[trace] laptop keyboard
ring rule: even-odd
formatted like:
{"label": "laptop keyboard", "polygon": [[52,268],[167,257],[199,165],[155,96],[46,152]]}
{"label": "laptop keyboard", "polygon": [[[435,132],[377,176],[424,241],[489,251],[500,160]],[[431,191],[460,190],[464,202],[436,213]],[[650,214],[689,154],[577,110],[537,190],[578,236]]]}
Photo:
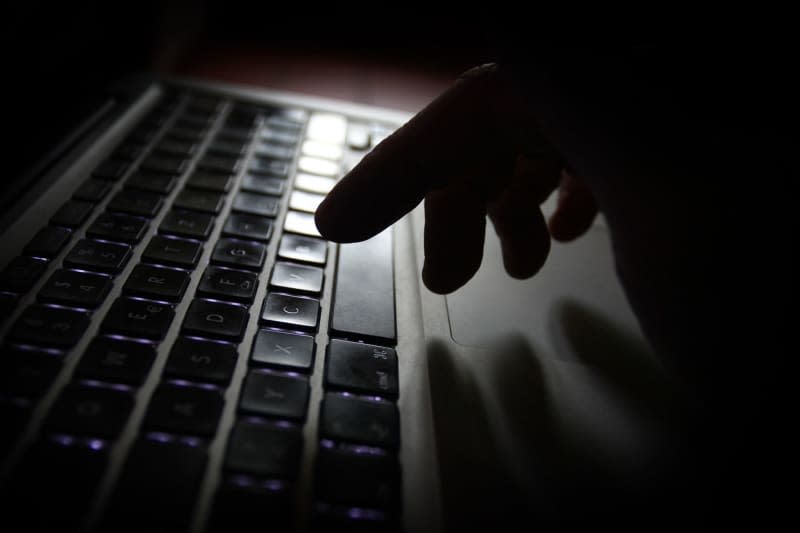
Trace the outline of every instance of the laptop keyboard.
{"label": "laptop keyboard", "polygon": [[235,526],[264,527],[276,531],[302,529],[399,530],[400,507],[398,375],[391,232],[364,243],[338,247],[319,238],[312,214],[340,175],[344,155],[363,153],[370,147],[369,124],[348,123],[346,117],[235,101],[211,94],[174,93],[166,95],[91,174],[0,274],[0,315],[3,319],[0,395],[3,502],[27,521],[72,529],[130,531],[233,530]]}

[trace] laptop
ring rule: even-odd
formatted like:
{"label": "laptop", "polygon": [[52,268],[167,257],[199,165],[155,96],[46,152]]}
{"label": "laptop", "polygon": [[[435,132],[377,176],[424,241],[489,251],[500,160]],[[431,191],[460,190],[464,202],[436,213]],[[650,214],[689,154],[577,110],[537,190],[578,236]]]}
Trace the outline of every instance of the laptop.
{"label": "laptop", "polygon": [[497,527],[523,530],[650,510],[655,498],[672,496],[669,471],[682,452],[672,430],[676,389],[644,339],[616,277],[607,227],[601,218],[575,243],[554,245],[545,268],[531,280],[513,280],[504,273],[497,236],[488,228],[482,267],[468,284],[449,296],[433,295],[421,283],[423,213],[419,208],[368,242],[339,245],[322,240],[312,220],[317,205],[349,168],[412,116],[408,113],[281,91],[196,80],[138,78],[114,85],[102,104],[83,114],[5,193],[0,252],[2,465],[0,469],[3,515],[17,517],[18,530],[117,531],[245,531],[256,527],[279,531],[471,531]]}

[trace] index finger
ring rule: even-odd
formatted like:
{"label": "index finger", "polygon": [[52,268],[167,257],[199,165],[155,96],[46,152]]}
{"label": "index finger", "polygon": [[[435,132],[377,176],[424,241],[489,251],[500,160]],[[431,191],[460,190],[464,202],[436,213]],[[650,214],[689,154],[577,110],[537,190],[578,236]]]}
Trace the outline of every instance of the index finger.
{"label": "index finger", "polygon": [[443,187],[455,176],[480,189],[488,197],[497,186],[483,176],[497,176],[497,167],[511,164],[520,147],[520,135],[523,112],[520,98],[516,94],[509,79],[493,64],[470,70],[452,86],[407,123],[375,148],[332,190],[316,211],[316,225],[324,238],[338,242],[355,242],[367,239],[392,224],[417,205],[429,191]]}

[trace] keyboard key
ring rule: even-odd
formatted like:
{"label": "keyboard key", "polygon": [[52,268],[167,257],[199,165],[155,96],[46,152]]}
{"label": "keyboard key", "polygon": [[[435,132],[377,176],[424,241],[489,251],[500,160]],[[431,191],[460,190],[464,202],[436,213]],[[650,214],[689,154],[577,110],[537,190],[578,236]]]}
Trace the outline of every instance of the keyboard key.
{"label": "keyboard key", "polygon": [[87,220],[95,205],[94,203],[78,200],[70,200],[63,204],[50,220],[50,224],[59,226],[63,226],[71,228],[75,228],[81,225]]}
{"label": "keyboard key", "polygon": [[262,310],[261,321],[268,324],[285,327],[290,327],[308,330],[316,329],[321,305],[317,299],[270,292],[266,298]]}
{"label": "keyboard key", "polygon": [[294,187],[296,189],[324,195],[329,193],[337,183],[335,179],[328,177],[320,176],[304,173],[298,173],[295,178]]}
{"label": "keyboard key", "polygon": [[113,185],[107,181],[92,178],[85,181],[83,183],[73,195],[75,199],[96,203],[103,199],[110,191]]}
{"label": "keyboard key", "polygon": [[9,293],[0,292],[0,325],[12,315],[18,303],[18,295]]}
{"label": "keyboard key", "polygon": [[249,314],[246,307],[238,305],[199,299],[194,299],[187,311],[183,325],[183,333],[190,335],[207,336],[231,340],[241,340],[249,318]]}
{"label": "keyboard key", "polygon": [[266,246],[260,242],[238,240],[234,239],[220,239],[214,249],[211,259],[213,263],[226,266],[258,270],[262,269],[266,256]]}
{"label": "keyboard key", "polygon": [[277,215],[280,205],[280,198],[245,192],[240,192],[234,199],[232,210],[239,212],[262,216],[273,217]]}
{"label": "keyboard key", "polygon": [[0,290],[8,291],[22,294],[30,290],[46,270],[48,264],[47,260],[24,256],[18,256],[11,261],[3,270],[0,274]]}
{"label": "keyboard key", "polygon": [[165,215],[159,228],[159,232],[166,234],[174,235],[205,240],[209,237],[214,225],[215,216],[202,213],[187,211],[172,210]]}
{"label": "keyboard key", "polygon": [[82,522],[93,501],[93,497],[108,463],[108,445],[96,439],[79,439],[63,436],[38,440],[27,453],[12,475],[5,488],[9,489],[4,496],[4,520],[13,525],[10,529],[23,529],[27,531],[80,531]]}
{"label": "keyboard key", "polygon": [[150,155],[144,159],[140,166],[142,170],[153,173],[173,175],[177,176],[183,173],[187,167],[187,161],[183,158],[158,155]]}
{"label": "keyboard key", "polygon": [[267,177],[248,173],[244,175],[240,188],[244,191],[273,196],[281,196],[285,190],[286,184],[286,180],[282,178],[272,177]]}
{"label": "keyboard key", "polygon": [[167,133],[165,137],[182,141],[200,143],[205,135],[205,131],[179,125],[174,125]]}
{"label": "keyboard key", "polygon": [[373,454],[358,453],[347,447],[330,447],[320,446],[316,457],[315,495],[318,500],[328,503],[382,509],[397,509],[401,500],[400,485],[400,473],[398,461],[393,453]]}
{"label": "keyboard key", "polygon": [[161,155],[172,156],[182,159],[186,159],[192,156],[197,151],[197,144],[190,141],[180,140],[172,138],[163,138],[155,147],[153,151]]}
{"label": "keyboard key", "polygon": [[11,399],[0,397],[0,420],[3,420],[4,431],[0,433],[0,458],[4,458],[24,431],[30,419],[31,407],[31,401],[18,398]]}
{"label": "keyboard key", "polygon": [[354,533],[398,533],[401,529],[395,518],[385,511],[366,508],[355,508],[344,506],[318,504],[314,506],[310,522],[310,531],[332,531]]}
{"label": "keyboard key", "polygon": [[315,113],[309,118],[306,135],[310,139],[317,141],[340,145],[344,144],[346,140],[347,122],[345,116],[326,113]]}
{"label": "keyboard key", "polygon": [[325,240],[295,235],[284,235],[281,239],[278,254],[280,258],[320,265],[326,264],[328,245]]}
{"label": "keyboard key", "polygon": [[106,212],[99,215],[92,223],[86,232],[87,236],[105,240],[110,240],[131,243],[139,242],[145,234],[149,226],[147,219],[116,213]]}
{"label": "keyboard key", "polygon": [[261,143],[256,146],[255,155],[260,157],[264,157],[289,160],[293,158],[295,150],[291,147],[270,143]]}
{"label": "keyboard key", "polygon": [[363,124],[354,124],[350,123],[347,133],[347,144],[351,149],[361,151],[369,149],[372,144],[371,132],[368,126]]}
{"label": "keyboard key", "polygon": [[226,174],[207,172],[201,170],[197,170],[191,175],[186,183],[186,187],[193,189],[197,189],[221,193],[227,193],[232,187],[234,180],[234,176]]}
{"label": "keyboard key", "polygon": [[229,383],[232,377],[238,357],[236,346],[232,344],[184,337],[180,337],[175,341],[166,364],[164,373],[167,377],[225,385]]}
{"label": "keyboard key", "polygon": [[155,137],[159,128],[158,126],[152,124],[144,123],[129,134],[126,138],[126,142],[143,146],[149,144]]}
{"label": "keyboard key", "polygon": [[255,337],[250,357],[250,364],[272,366],[291,370],[308,372],[312,369],[315,349],[315,339],[311,336],[268,329],[260,329]]}
{"label": "keyboard key", "polygon": [[394,343],[396,339],[392,241],[391,227],[378,235],[364,242],[340,245],[331,319],[331,330],[359,340],[375,339],[388,343]]}
{"label": "keyboard key", "polygon": [[339,164],[325,159],[307,156],[303,156],[299,158],[298,165],[298,171],[305,172],[312,174],[324,176],[337,177],[340,172],[340,168]]}
{"label": "keyboard key", "polygon": [[275,263],[270,281],[270,286],[277,288],[315,294],[319,294],[322,290],[323,282],[323,269],[316,267],[279,261]]}
{"label": "keyboard key", "polygon": [[10,337],[14,340],[31,344],[64,348],[69,348],[75,345],[80,339],[90,322],[88,314],[83,311],[54,307],[39,304],[35,304],[26,308],[11,328]]}
{"label": "keyboard key", "polygon": [[129,276],[123,288],[124,292],[131,295],[174,302],[180,301],[190,281],[189,275],[185,271],[152,266],[139,263],[133,270]]}
{"label": "keyboard key", "polygon": [[104,337],[97,337],[92,342],[82,357],[75,371],[75,377],[93,379],[115,383],[120,383],[132,385],[140,385],[144,382],[156,356],[156,350],[154,344]]}
{"label": "keyboard key", "polygon": [[295,190],[291,193],[289,207],[294,210],[306,212],[310,213],[314,213],[325,197],[322,195]]}
{"label": "keyboard key", "polygon": [[197,290],[197,295],[217,299],[230,300],[248,303],[253,302],[258,285],[257,275],[253,273],[225,268],[209,266],[204,273]]}
{"label": "keyboard key", "polygon": [[179,117],[175,124],[182,127],[205,131],[209,127],[211,120],[211,115],[206,115],[204,116],[191,113],[185,113]]}
{"label": "keyboard key", "polygon": [[127,263],[132,252],[129,245],[97,241],[86,239],[82,239],[76,243],[64,260],[64,265],[68,267],[112,273],[119,273]]}
{"label": "keyboard key", "polygon": [[92,176],[101,179],[111,181],[115,181],[121,178],[125,174],[129,167],[129,163],[123,160],[113,159],[108,159],[100,165],[92,172]]}
{"label": "keyboard key", "polygon": [[2,347],[3,356],[0,360],[0,394],[9,397],[37,398],[47,392],[62,367],[62,358],[57,354],[41,351],[10,346]]}
{"label": "keyboard key", "polygon": [[225,123],[233,123],[243,127],[252,128],[255,124],[260,114],[260,110],[256,107],[243,104],[237,104],[230,112]]}
{"label": "keyboard key", "polygon": [[37,257],[52,258],[56,256],[66,245],[70,240],[72,235],[72,231],[66,228],[55,226],[45,226],[40,230],[26,246],[24,250],[26,254]]}
{"label": "keyboard key", "polygon": [[193,268],[197,263],[202,253],[202,246],[199,242],[176,238],[171,238],[158,235],[152,237],[147,247],[142,254],[142,260],[147,262],[173,265],[186,268]]}
{"label": "keyboard key", "polygon": [[124,189],[116,194],[107,205],[108,211],[116,211],[151,218],[157,214],[163,204],[163,200],[161,195],[154,193],[129,189]]}
{"label": "keyboard key", "polygon": [[173,203],[174,207],[213,214],[218,214],[221,210],[225,202],[225,195],[204,191],[192,189],[184,189],[178,194]]}
{"label": "keyboard key", "polygon": [[291,491],[287,485],[272,481],[262,482],[237,474],[223,480],[215,496],[208,531],[212,533],[222,533],[232,531],[243,531],[255,524],[269,524],[272,531],[287,532],[292,530],[294,511],[294,503]]}
{"label": "keyboard key", "polygon": [[224,138],[220,138],[213,141],[207,148],[207,152],[212,154],[233,157],[237,159],[244,156],[247,151],[248,143],[237,140],[229,140]]}
{"label": "keyboard key", "polygon": [[267,117],[264,122],[267,127],[286,131],[297,132],[301,131],[307,119],[307,112],[299,109],[282,109]]}
{"label": "keyboard key", "polygon": [[240,421],[234,426],[227,444],[224,467],[228,471],[245,473],[265,478],[294,479],[298,476],[302,449],[302,434],[299,428],[286,428],[268,424]]}
{"label": "keyboard key", "polygon": [[270,417],[276,417],[301,420],[305,418],[309,399],[310,387],[307,378],[289,376],[257,370],[251,370],[245,379],[239,405],[239,411],[246,413]]}
{"label": "keyboard key", "polygon": [[134,445],[121,473],[120,478],[100,527],[100,531],[139,532],[171,532],[186,531],[191,521],[191,515],[205,471],[207,462],[207,452],[203,446],[191,446],[175,441],[162,442],[148,438],[141,438]]}
{"label": "keyboard key", "polygon": [[67,270],[57,270],[42,287],[38,295],[38,299],[43,302],[93,309],[102,304],[114,284],[110,277],[105,275]]}
{"label": "keyboard key", "polygon": [[121,432],[134,405],[133,395],[127,392],[104,387],[91,387],[79,385],[68,385],[60,395],[51,410],[45,421],[45,427],[48,431],[73,435],[82,435],[105,438],[116,438]]}
{"label": "keyboard key", "polygon": [[320,414],[320,437],[334,440],[397,449],[400,443],[399,418],[399,412],[396,404],[388,401],[371,400],[331,393],[326,393],[322,403]]}
{"label": "keyboard key", "polygon": [[301,150],[304,155],[336,161],[343,159],[344,151],[341,145],[312,140],[308,140],[303,143]]}
{"label": "keyboard key", "polygon": [[132,162],[140,157],[145,151],[141,145],[126,142],[126,143],[116,149],[112,155],[113,159],[118,160],[122,160],[126,162]]}
{"label": "keyboard key", "polygon": [[251,161],[248,168],[250,172],[263,175],[283,178],[288,177],[290,167],[290,163],[286,161],[262,157],[254,157]]}
{"label": "keyboard key", "polygon": [[284,225],[284,231],[312,237],[322,237],[316,227],[313,214],[290,210],[287,213]]}
{"label": "keyboard key", "polygon": [[174,317],[175,312],[170,306],[158,302],[120,297],[114,303],[108,312],[102,324],[102,328],[106,331],[136,337],[158,340],[163,339]]}
{"label": "keyboard key", "polygon": [[273,230],[273,219],[240,213],[232,213],[228,218],[223,229],[223,234],[230,236],[248,240],[269,241]]}
{"label": "keyboard key", "polygon": [[329,387],[370,394],[375,394],[395,398],[398,394],[398,371],[397,356],[394,349],[375,345],[332,339],[329,345],[325,365],[325,384]]}
{"label": "keyboard key", "polygon": [[300,137],[297,133],[283,130],[276,128],[265,127],[259,134],[259,138],[264,141],[289,145],[296,145],[299,141]]}
{"label": "keyboard key", "polygon": [[240,159],[236,157],[223,156],[217,155],[209,154],[203,156],[197,163],[198,168],[210,171],[219,172],[227,174],[236,174],[240,168]]}
{"label": "keyboard key", "polygon": [[234,124],[235,123],[226,122],[222,129],[217,133],[216,140],[233,141],[233,142],[248,143],[253,133],[253,123],[244,125],[238,123]]}
{"label": "keyboard key", "polygon": [[148,173],[137,171],[126,180],[125,185],[128,188],[152,192],[160,194],[168,194],[174,187],[177,181],[176,177],[172,175]]}
{"label": "keyboard key", "polygon": [[187,435],[208,436],[213,436],[224,406],[224,400],[222,394],[218,391],[192,386],[160,384],[153,395],[143,422],[143,427],[148,430],[163,431]]}

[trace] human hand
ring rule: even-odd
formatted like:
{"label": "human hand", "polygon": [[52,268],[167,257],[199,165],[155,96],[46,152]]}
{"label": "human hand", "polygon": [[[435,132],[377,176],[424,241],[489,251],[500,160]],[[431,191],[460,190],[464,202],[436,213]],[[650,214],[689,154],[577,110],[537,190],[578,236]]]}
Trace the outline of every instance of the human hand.
{"label": "human hand", "polygon": [[[551,237],[563,241],[577,238],[589,228],[598,211],[594,199],[585,183],[565,170],[563,162],[538,130],[536,118],[508,75],[494,64],[469,70],[449,89],[405,125],[370,152],[331,192],[317,210],[316,221],[320,233],[327,239],[338,242],[353,242],[367,239],[395,222],[424,199],[426,218],[424,240],[425,259],[422,276],[427,287],[436,293],[449,293],[464,285],[478,270],[482,258],[486,215],[490,218],[501,241],[504,265],[508,273],[515,278],[527,278],[539,271],[548,255]],[[539,207],[557,187],[559,191],[558,206],[547,223]]]}

